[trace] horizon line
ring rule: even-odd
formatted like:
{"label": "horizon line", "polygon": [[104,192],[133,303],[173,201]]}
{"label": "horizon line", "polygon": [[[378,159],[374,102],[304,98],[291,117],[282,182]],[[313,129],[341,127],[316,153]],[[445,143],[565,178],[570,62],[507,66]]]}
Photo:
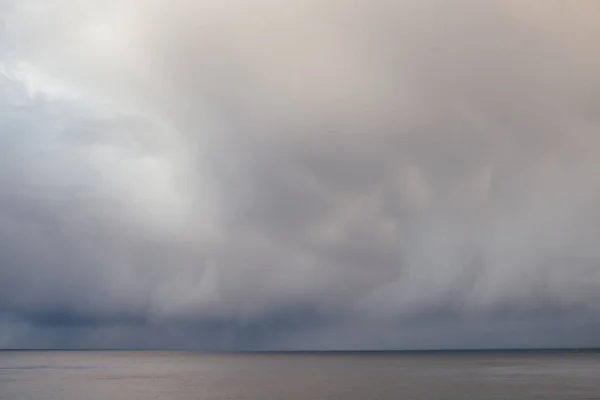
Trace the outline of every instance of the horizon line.
{"label": "horizon line", "polygon": [[0,348],[0,352],[182,352],[212,354],[279,354],[302,353],[402,353],[406,354],[417,353],[508,353],[523,353],[527,352],[532,353],[545,353],[600,352],[600,347],[526,347],[521,348],[456,348],[446,349],[442,348],[422,349],[335,349],[328,350],[310,349],[297,350],[293,349],[285,350],[230,350],[171,348],[62,348]]}

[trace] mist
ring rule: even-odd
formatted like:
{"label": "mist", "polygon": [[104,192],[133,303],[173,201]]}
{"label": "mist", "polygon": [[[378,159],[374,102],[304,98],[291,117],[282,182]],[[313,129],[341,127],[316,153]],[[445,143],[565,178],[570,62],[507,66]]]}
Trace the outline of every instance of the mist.
{"label": "mist", "polygon": [[0,8],[0,348],[347,349],[600,346],[600,247],[597,242],[600,229],[600,56],[600,6],[594,1],[358,0],[350,3],[331,0],[203,0],[88,0],[2,0]]}

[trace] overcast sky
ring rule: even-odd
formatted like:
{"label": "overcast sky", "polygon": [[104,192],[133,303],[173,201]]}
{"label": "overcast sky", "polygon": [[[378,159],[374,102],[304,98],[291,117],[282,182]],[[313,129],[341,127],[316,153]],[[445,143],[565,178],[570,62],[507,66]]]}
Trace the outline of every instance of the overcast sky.
{"label": "overcast sky", "polygon": [[600,2],[589,0],[0,0],[0,348],[33,348],[360,349],[585,346],[600,344]]}

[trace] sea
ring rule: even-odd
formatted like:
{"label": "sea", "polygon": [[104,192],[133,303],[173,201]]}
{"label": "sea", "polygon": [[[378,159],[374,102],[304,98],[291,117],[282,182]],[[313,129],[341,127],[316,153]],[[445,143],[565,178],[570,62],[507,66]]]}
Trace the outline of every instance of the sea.
{"label": "sea", "polygon": [[351,352],[235,353],[216,354],[196,352],[140,351],[0,351],[0,400],[188,400],[318,400],[322,399],[351,400],[439,400],[600,399],[600,351],[542,351],[503,351]]}

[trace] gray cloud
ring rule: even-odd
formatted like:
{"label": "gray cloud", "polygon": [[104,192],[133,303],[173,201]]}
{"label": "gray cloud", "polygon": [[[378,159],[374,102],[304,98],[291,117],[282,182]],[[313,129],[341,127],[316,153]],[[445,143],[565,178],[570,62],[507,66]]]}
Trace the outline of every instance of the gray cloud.
{"label": "gray cloud", "polygon": [[0,345],[8,347],[179,347],[237,349],[596,345],[600,256],[595,241],[600,226],[598,140],[599,62],[594,48],[600,35],[600,12],[592,2],[530,1],[360,1],[350,4],[311,0],[241,2],[137,1],[28,0],[2,3],[3,46],[0,50],[0,299]]}

